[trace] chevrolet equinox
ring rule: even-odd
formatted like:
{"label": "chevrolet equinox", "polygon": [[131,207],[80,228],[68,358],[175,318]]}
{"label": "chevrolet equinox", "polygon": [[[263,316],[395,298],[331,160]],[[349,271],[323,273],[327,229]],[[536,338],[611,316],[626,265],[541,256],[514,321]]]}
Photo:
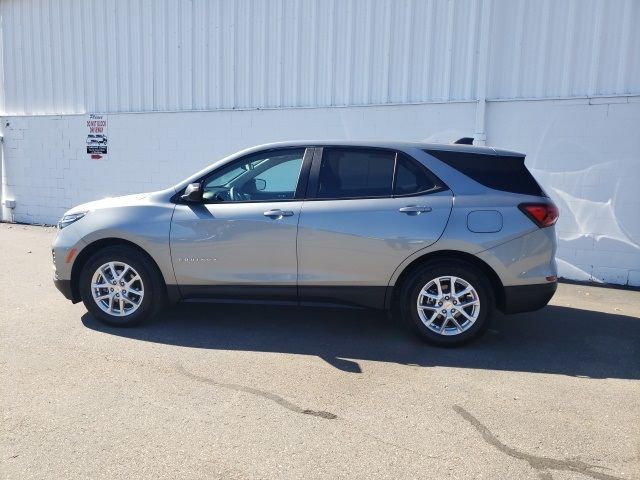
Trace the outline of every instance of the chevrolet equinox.
{"label": "chevrolet equinox", "polygon": [[53,246],[54,281],[59,290],[74,303],[82,300],[90,313],[103,322],[118,326],[133,325],[156,315],[165,305],[180,301],[257,302],[302,305],[326,304],[384,309],[395,314],[424,339],[443,345],[460,344],[486,331],[494,309],[509,313],[537,310],[547,304],[557,287],[555,223],[559,212],[525,166],[523,154],[486,147],[413,143],[292,142],[259,146],[226,157],[171,188],[157,192],[105,199],[78,206],[63,214]]}

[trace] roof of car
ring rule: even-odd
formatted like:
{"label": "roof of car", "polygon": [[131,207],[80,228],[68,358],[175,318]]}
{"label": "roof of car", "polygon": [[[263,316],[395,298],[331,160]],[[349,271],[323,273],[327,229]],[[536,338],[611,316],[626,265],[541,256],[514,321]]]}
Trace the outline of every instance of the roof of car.
{"label": "roof of car", "polygon": [[450,151],[471,153],[488,155],[509,156],[526,156],[523,153],[490,147],[482,146],[476,146],[461,144],[445,144],[421,142],[393,141],[370,141],[362,140],[358,141],[346,140],[312,140],[310,141],[293,141],[269,143],[257,146],[253,149],[263,149],[302,146],[342,146],[392,148],[398,149],[413,148],[436,151]]}

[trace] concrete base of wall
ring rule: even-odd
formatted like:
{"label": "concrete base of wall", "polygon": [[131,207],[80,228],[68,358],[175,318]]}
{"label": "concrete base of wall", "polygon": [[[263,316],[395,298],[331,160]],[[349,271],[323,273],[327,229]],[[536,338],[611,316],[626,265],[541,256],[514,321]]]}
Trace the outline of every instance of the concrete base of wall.
{"label": "concrete base of wall", "polygon": [[[298,109],[124,114],[106,114],[108,125],[108,156],[94,161],[86,152],[88,115],[4,117],[1,124],[5,139],[2,158],[2,200],[15,200],[15,209],[2,207],[2,221],[54,224],[69,207],[94,199],[164,188],[228,154],[246,147],[274,141],[313,139],[377,139],[446,142],[474,133],[475,103],[434,104]],[[566,278],[624,285],[640,285],[640,156],[640,135],[636,132],[640,121],[640,97],[617,97],[605,99],[586,99],[490,102],[487,107],[487,144],[527,153],[527,164],[560,209],[558,261],[561,275]]]}

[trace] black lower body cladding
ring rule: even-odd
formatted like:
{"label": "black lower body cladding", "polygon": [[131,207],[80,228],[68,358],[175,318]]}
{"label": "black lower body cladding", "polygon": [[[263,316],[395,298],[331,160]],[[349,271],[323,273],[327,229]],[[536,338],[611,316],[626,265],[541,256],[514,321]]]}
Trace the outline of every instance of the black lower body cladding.
{"label": "black lower body cladding", "polygon": [[519,313],[538,310],[546,306],[554,294],[557,288],[557,282],[549,282],[549,283],[529,285],[504,287],[504,304],[501,310],[505,313],[509,314],[514,313]]}

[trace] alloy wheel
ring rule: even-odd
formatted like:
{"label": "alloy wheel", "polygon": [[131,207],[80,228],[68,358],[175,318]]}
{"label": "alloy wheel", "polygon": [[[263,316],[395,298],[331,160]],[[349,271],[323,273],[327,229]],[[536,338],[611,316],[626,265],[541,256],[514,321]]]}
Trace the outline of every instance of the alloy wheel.
{"label": "alloy wheel", "polygon": [[96,304],[106,313],[113,316],[128,316],[135,312],[141,305],[144,295],[144,285],[141,277],[135,269],[124,262],[113,261],[104,264],[97,269],[93,275],[91,282],[91,293]]}
{"label": "alloy wheel", "polygon": [[480,300],[477,291],[468,281],[456,276],[440,276],[426,283],[419,293],[417,301],[417,312],[424,325],[432,331],[440,335],[451,336],[460,334],[468,330],[478,318],[480,311]]}

